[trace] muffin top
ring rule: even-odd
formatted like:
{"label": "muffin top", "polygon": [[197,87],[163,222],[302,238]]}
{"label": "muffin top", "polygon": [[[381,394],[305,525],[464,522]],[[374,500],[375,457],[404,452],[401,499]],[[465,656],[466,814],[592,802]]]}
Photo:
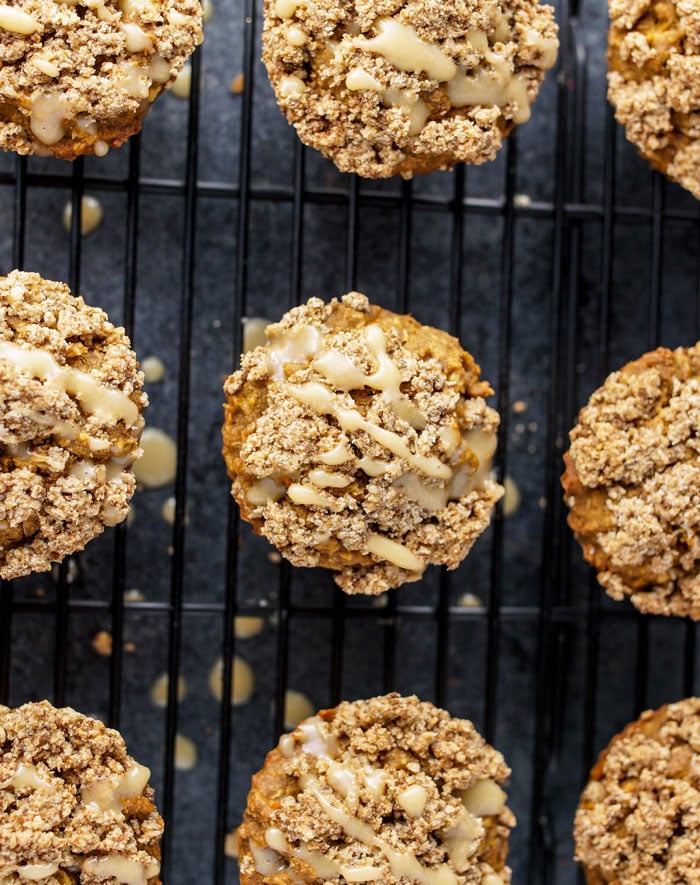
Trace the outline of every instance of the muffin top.
{"label": "muffin top", "polygon": [[279,323],[268,327],[269,343],[243,356],[241,366],[225,383],[227,399],[223,450],[241,513],[295,565],[334,568],[336,582],[349,593],[377,594],[420,576],[429,563],[457,566],[488,522],[491,510],[503,488],[488,477],[495,445],[498,414],[486,405],[484,396],[492,392],[487,382],[479,380],[479,367],[453,336],[370,304],[364,294],[352,293],[327,304],[316,298],[288,312]]}
{"label": "muffin top", "polygon": [[263,56],[278,102],[302,141],[332,159],[340,170],[372,178],[419,173],[452,166],[458,162],[480,163],[495,157],[504,135],[517,123],[526,122],[546,69],[553,65],[559,48],[552,7],[525,0],[502,4],[495,0],[457,0],[448,4],[437,0],[313,0],[265,0]]}
{"label": "muffin top", "polygon": [[591,773],[591,779],[582,794],[575,821],[576,857],[586,868],[590,881],[619,882],[627,885],[668,884],[696,881],[700,852],[700,698],[689,698],[645,713],[611,741]]}
{"label": "muffin top", "polygon": [[571,445],[565,457],[566,471],[561,479],[570,510],[569,522],[583,548],[586,557],[598,570],[598,579],[615,600],[628,596],[642,612],[700,617],[700,579],[697,572],[700,553],[700,461],[696,429],[700,424],[700,344],[673,350],[658,348],[610,375],[584,406],[570,435]]}
{"label": "muffin top", "polygon": [[50,563],[80,549],[106,525],[114,525],[126,517],[135,482],[130,467],[140,453],[139,438],[143,423],[141,412],[148,399],[141,389],[144,380],[124,330],[111,325],[102,309],[88,306],[62,283],[42,279],[38,274],[15,271],[0,280],[0,577],[9,578],[50,568]]}
{"label": "muffin top", "polygon": [[697,141],[700,111],[700,10],[694,0],[609,0],[610,24],[608,55],[608,96],[616,111],[616,119],[626,127],[627,137],[656,168],[700,199],[700,148]]}
{"label": "muffin top", "polygon": [[439,885],[460,885],[483,882],[491,875],[493,884],[510,881],[510,871],[505,865],[508,830],[515,823],[501,786],[510,772],[501,755],[483,740],[469,721],[452,718],[447,712],[414,697],[391,695],[343,703],[303,722],[291,733],[281,737],[278,747],[268,755],[264,768],[255,776],[239,836],[239,851],[243,876],[277,864],[281,882],[321,878],[330,883],[408,880]]}
{"label": "muffin top", "polygon": [[27,879],[50,885],[64,885],[66,873],[81,884],[113,881],[157,885],[160,866],[159,841],[164,825],[152,802],[153,792],[147,783],[151,772],[128,755],[120,734],[70,708],[56,709],[47,700],[14,708],[0,707],[0,876],[5,883],[26,883]]}
{"label": "muffin top", "polygon": [[175,76],[202,37],[199,0],[17,0],[10,6],[0,6],[0,148],[26,154],[54,155],[70,159],[84,153],[102,155],[138,130],[150,103]]}

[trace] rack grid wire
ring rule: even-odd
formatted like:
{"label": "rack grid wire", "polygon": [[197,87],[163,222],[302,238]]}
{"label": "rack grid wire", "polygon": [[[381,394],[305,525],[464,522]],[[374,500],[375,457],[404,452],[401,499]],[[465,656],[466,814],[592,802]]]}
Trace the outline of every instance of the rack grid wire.
{"label": "rack grid wire", "polygon": [[[160,98],[139,136],[99,161],[0,157],[0,271],[23,267],[63,281],[126,327],[140,358],[156,353],[168,367],[164,382],[151,386],[147,423],[164,428],[178,442],[177,475],[171,488],[136,492],[132,521],[109,531],[48,576],[34,576],[0,585],[0,704],[44,698],[94,714],[123,731],[132,754],[152,767],[159,807],[166,820],[163,881],[236,882],[236,865],[223,848],[241,816],[250,777],[283,729],[286,691],[304,692],[315,708],[393,690],[418,694],[470,719],[505,755],[513,769],[509,799],[519,821],[510,843],[514,881],[560,885],[579,881],[570,834],[577,797],[592,761],[611,735],[645,708],[694,693],[698,676],[695,626],[682,620],[645,617],[604,597],[571,537],[559,486],[562,453],[577,410],[608,372],[652,347],[688,345],[700,337],[700,211],[692,197],[651,172],[622,136],[605,101],[605,6],[601,0],[557,4],[562,50],[527,123],[510,136],[496,162],[409,181],[370,182],[344,175],[300,144],[277,110],[259,58],[261,4],[255,0],[216,0],[193,66],[189,100]],[[221,381],[238,363],[245,317],[273,318],[311,295],[333,297],[350,290],[457,334],[491,381],[501,420],[496,468],[519,491],[519,504],[507,517],[499,506],[489,530],[455,573],[430,571],[423,581],[376,599],[346,598],[322,571],[291,569],[237,517],[220,453]],[[256,686],[246,703],[230,704],[234,658],[249,664]],[[79,207],[85,193],[99,198],[106,216],[96,233],[81,237]],[[231,627],[237,615],[260,616],[264,626],[258,637],[238,638]],[[194,741],[199,761],[190,771],[178,763],[181,737]],[[154,705],[150,688],[160,673],[168,674],[166,705]],[[112,655],[96,655],[91,639],[102,629],[112,634]],[[175,521],[164,522],[160,509],[172,494]],[[209,683],[216,665],[223,676],[218,700]],[[73,208],[69,232],[60,223],[65,202]],[[231,94],[228,83],[242,73],[243,93]]]}

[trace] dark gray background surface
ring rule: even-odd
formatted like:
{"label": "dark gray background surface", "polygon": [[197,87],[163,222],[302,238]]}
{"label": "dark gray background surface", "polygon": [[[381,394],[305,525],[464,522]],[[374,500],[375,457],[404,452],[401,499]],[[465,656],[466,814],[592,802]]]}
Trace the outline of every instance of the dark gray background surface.
{"label": "dark gray background surface", "polygon": [[[627,604],[612,604],[598,589],[565,525],[558,483],[561,454],[574,414],[609,371],[656,345],[689,345],[698,336],[699,205],[681,189],[652,174],[612,121],[605,99],[604,39],[607,22],[603,0],[583,1],[577,17],[561,4],[557,10],[565,46],[558,71],[550,73],[532,115],[493,164],[402,182],[359,182],[300,146],[277,109],[258,56],[260,13],[238,0],[216,0],[195,71],[199,102],[161,96],[138,139],[102,158],[76,163],[0,156],[0,272],[19,266],[67,282],[129,329],[138,356],[158,355],[166,365],[165,381],[149,387],[148,422],[184,440],[177,491],[189,518],[172,529],[159,514],[174,488],[137,491],[130,529],[110,530],[79,555],[69,581],[38,575],[1,588],[1,683],[10,704],[46,697],[118,724],[134,757],[149,765],[168,825],[166,883],[214,882],[222,833],[238,824],[250,777],[276,739],[275,700],[286,686],[303,691],[319,706],[394,689],[442,702],[455,714],[471,718],[504,753],[513,769],[509,798],[520,823],[512,838],[513,882],[575,882],[570,826],[588,765],[612,734],[643,709],[693,692],[696,668],[694,628],[680,621],[637,618]],[[460,568],[446,577],[436,572],[391,595],[384,609],[367,600],[341,600],[326,573],[281,568],[267,543],[234,521],[220,449],[222,381],[236,363],[241,315],[276,318],[298,298],[339,296],[352,285],[379,303],[456,332],[494,386],[504,425],[497,469],[513,478],[521,494],[520,508],[506,520],[500,515]],[[221,755],[221,722],[228,716],[208,691],[207,676],[231,631],[225,600],[244,611],[264,613],[268,624],[257,638],[236,641],[236,651],[253,666],[257,685],[250,703],[233,708],[227,755]],[[79,241],[62,229],[64,203],[83,191],[100,199],[106,214],[100,229]],[[184,674],[188,692],[169,716],[148,700],[152,680],[169,667]],[[175,729],[197,742],[200,761],[192,771],[173,771],[169,748]],[[96,656],[90,642],[99,629],[119,634],[113,659]],[[246,68],[246,44],[254,51],[244,95],[231,95],[229,82]],[[476,595],[483,605],[466,610],[455,603],[465,591]],[[123,590],[136,589],[145,601],[119,605]],[[231,763],[227,795],[219,793],[227,759]],[[225,861],[224,880],[236,881],[235,863]],[[217,815],[217,795],[224,795],[228,812]]]}

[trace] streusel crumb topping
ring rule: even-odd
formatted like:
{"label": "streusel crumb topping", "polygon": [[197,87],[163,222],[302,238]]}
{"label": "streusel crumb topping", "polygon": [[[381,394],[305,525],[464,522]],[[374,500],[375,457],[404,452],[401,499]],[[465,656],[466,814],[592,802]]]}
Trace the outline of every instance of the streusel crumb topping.
{"label": "streusel crumb topping", "polygon": [[632,885],[675,885],[696,880],[700,859],[700,698],[690,698],[643,714],[612,741],[593,770],[590,781],[582,794],[575,821],[576,856],[596,882]]}
{"label": "streusel crumb topping", "polygon": [[342,170],[373,178],[399,174],[408,179],[415,173],[450,167],[459,162],[481,163],[494,157],[512,125],[526,121],[546,70],[554,64],[559,46],[552,7],[529,0],[501,4],[495,0],[455,0],[447,5],[439,0],[395,0],[340,2],[333,0],[266,0],[262,53],[278,102],[303,142],[318,149]]}
{"label": "streusel crumb topping", "polygon": [[140,454],[139,439],[143,423],[141,412],[148,400],[142,390],[143,377],[124,331],[111,324],[101,309],[88,306],[62,283],[45,280],[36,274],[16,271],[0,279],[0,577],[7,579],[50,568],[52,562],[83,548],[88,540],[126,517],[135,485],[131,464]]}
{"label": "streusel crumb topping", "polygon": [[268,327],[269,344],[244,355],[240,369],[227,380],[224,450],[235,496],[245,516],[296,566],[325,566],[338,572],[335,580],[349,593],[377,594],[410,580],[417,580],[430,562],[455,569],[489,521],[491,509],[504,491],[489,475],[499,418],[483,397],[492,391],[479,377],[479,368],[451,335],[370,305],[364,294],[352,293],[327,304],[316,298],[288,312],[281,322]]}
{"label": "streusel crumb topping", "polygon": [[202,37],[201,8],[198,0],[36,0],[17,0],[10,6],[0,6],[0,147],[23,154],[57,155],[68,160],[85,153],[101,156],[139,130],[152,102],[173,80]]}
{"label": "streusel crumb topping", "polygon": [[608,98],[615,108],[616,119],[625,126],[627,137],[656,168],[700,199],[700,147],[697,141],[700,121],[700,10],[694,0],[609,0],[610,24],[608,58]]}
{"label": "streusel crumb topping", "polygon": [[611,374],[585,405],[570,436],[571,445],[566,457],[567,469],[562,480],[570,510],[569,520],[589,560],[599,569],[599,581],[615,600],[627,595],[644,612],[700,617],[700,492],[700,443],[695,432],[700,424],[700,345],[673,351],[661,348]]}
{"label": "streusel crumb topping", "polygon": [[119,733],[69,708],[58,709],[44,701],[10,709],[0,706],[0,879],[9,885],[19,885],[29,880],[45,885],[67,885],[67,881],[88,885],[95,883],[127,882],[159,885],[159,842],[164,825],[153,804],[153,790],[148,786],[149,770],[130,757]]}
{"label": "streusel crumb topping", "polygon": [[510,871],[505,864],[508,832],[515,822],[501,785],[510,773],[500,753],[488,745],[467,720],[454,719],[429,703],[394,694],[363,701],[345,702],[300,724],[291,734],[284,735],[254,781],[238,840],[243,881],[263,882],[265,871],[276,863],[280,882],[321,880],[335,885],[363,881],[435,883],[445,885],[510,882]]}

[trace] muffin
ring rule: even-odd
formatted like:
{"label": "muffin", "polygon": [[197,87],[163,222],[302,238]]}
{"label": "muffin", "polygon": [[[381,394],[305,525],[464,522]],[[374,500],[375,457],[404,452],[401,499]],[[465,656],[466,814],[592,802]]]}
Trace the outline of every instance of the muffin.
{"label": "muffin", "polygon": [[340,170],[371,178],[412,175],[450,168],[460,162],[478,164],[494,158],[506,136],[515,125],[527,121],[546,70],[553,66],[559,46],[553,8],[531,0],[491,0],[443,2],[436,0],[313,0],[264,0],[263,57],[279,106],[303,142],[332,160]]}
{"label": "muffin", "polygon": [[172,82],[202,36],[199,0],[52,0],[17,0],[10,6],[0,6],[0,148],[24,154],[52,155],[71,160],[86,153],[101,156],[139,130],[156,97]]}
{"label": "muffin", "polygon": [[601,755],[582,794],[575,819],[576,858],[583,866],[588,885],[649,885],[672,885],[676,883],[697,881],[700,849],[700,699],[691,698],[645,712],[613,739]]}
{"label": "muffin", "polygon": [[443,885],[503,885],[511,880],[511,871],[506,865],[509,831],[516,824],[501,786],[510,772],[501,754],[486,743],[469,721],[451,718],[447,712],[417,698],[392,695],[343,703],[303,722],[290,734],[283,735],[254,778],[237,840],[241,885],[308,883],[321,879],[333,884],[369,882],[434,882]]}
{"label": "muffin", "polygon": [[566,469],[562,477],[569,522],[588,562],[596,568],[598,580],[614,600],[628,597],[641,612],[700,618],[700,494],[700,459],[697,432],[700,422],[700,344],[674,350],[658,348],[611,374],[579,413],[578,422],[570,434],[571,447],[564,457]]}
{"label": "muffin", "polygon": [[700,124],[700,10],[696,4],[687,0],[609,0],[610,24],[608,47],[608,99],[614,107],[617,121],[625,126],[626,136],[655,168],[700,198],[700,144],[697,140]]}
{"label": "muffin", "polygon": [[126,882],[136,885],[159,885],[160,861],[159,842],[164,826],[153,802],[153,791],[148,782],[151,772],[128,755],[121,734],[69,708],[56,709],[47,700],[10,709],[0,706],[0,876],[6,885],[19,885],[28,881],[57,885]]}
{"label": "muffin", "polygon": [[489,475],[499,417],[483,398],[493,392],[471,356],[448,334],[371,304],[363,294],[351,293],[326,304],[316,297],[286,313],[279,323],[268,326],[269,343],[243,355],[240,370],[227,378],[223,452],[241,514],[294,565],[332,568],[336,582],[345,592],[374,595],[420,577],[429,563],[456,567],[488,524],[491,510],[504,491]]}
{"label": "muffin", "polygon": [[42,279],[38,274],[15,271],[0,279],[0,577],[7,579],[50,568],[51,563],[83,548],[89,540],[126,517],[135,485],[131,464],[140,454],[139,439],[143,423],[141,412],[148,399],[142,391],[143,377],[123,329],[112,326],[103,310],[86,305],[81,297],[73,297],[65,284]]}

